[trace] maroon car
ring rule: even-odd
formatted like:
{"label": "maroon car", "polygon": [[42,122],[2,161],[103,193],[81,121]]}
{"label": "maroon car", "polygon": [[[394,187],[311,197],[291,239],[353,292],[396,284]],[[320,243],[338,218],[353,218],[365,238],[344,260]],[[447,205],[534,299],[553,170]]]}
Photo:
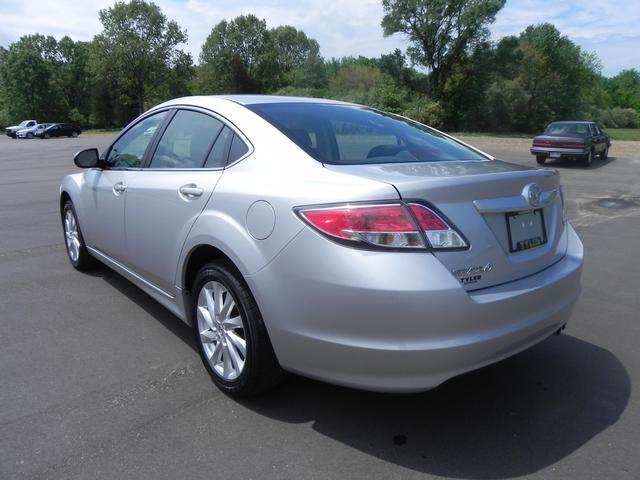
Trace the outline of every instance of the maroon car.
{"label": "maroon car", "polygon": [[584,121],[563,121],[550,123],[546,128],[543,135],[537,136],[533,139],[533,144],[530,150],[531,154],[535,155],[538,164],[544,164],[547,158],[580,160],[586,166],[591,165],[594,156],[598,155],[602,159],[606,159],[611,142],[607,134],[603,132],[596,123]]}

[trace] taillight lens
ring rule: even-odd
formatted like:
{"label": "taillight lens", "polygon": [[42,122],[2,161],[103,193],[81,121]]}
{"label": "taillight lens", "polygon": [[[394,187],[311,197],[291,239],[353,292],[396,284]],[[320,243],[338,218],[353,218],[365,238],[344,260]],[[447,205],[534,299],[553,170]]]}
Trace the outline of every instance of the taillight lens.
{"label": "taillight lens", "polygon": [[315,208],[299,210],[300,215],[311,225],[323,233],[345,240],[359,241],[378,246],[393,248],[414,248],[426,247],[415,223],[407,209],[401,204],[386,204],[384,205],[347,205],[328,208]]}
{"label": "taillight lens", "polygon": [[420,227],[426,236],[431,246],[437,249],[465,248],[468,246],[466,242],[459,233],[455,230],[443,219],[436,213],[425,206],[418,204],[409,204],[409,207],[417,220]]}
{"label": "taillight lens", "polygon": [[370,204],[342,205],[326,207],[311,207],[297,209],[298,214],[309,224],[320,232],[344,241],[388,248],[427,248],[431,246],[438,249],[455,248],[465,248],[467,244],[458,233],[447,224],[445,220],[428,208],[419,204]]}

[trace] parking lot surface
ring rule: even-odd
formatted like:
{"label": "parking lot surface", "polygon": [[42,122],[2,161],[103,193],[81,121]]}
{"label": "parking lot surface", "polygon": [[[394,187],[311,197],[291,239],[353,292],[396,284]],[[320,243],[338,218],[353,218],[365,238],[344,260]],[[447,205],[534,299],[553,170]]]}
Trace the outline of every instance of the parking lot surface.
{"label": "parking lot surface", "polygon": [[[565,333],[501,363],[458,377],[427,393],[408,395],[375,394],[336,387],[292,375],[282,387],[261,398],[239,401],[223,395],[212,385],[197,355],[189,328],[127,281],[106,268],[83,274],[73,270],[65,255],[59,217],[58,188],[62,175],[76,171],[71,157],[82,148],[107,146],[115,135],[82,135],[77,139],[25,140],[0,139],[0,479],[28,478],[57,479],[224,479],[443,478],[640,479],[640,395],[636,383],[640,377],[640,154],[616,157],[615,142],[607,162],[596,160],[590,169],[567,163],[550,163],[560,171],[571,217],[586,247],[586,261],[583,276],[583,293]],[[535,161],[527,151],[486,139],[469,140],[500,158],[530,165]]]}

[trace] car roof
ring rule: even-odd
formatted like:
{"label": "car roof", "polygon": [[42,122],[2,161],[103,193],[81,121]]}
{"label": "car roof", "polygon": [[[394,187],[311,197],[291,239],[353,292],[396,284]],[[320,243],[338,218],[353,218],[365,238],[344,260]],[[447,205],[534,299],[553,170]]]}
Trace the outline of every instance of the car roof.
{"label": "car roof", "polygon": [[204,106],[207,102],[216,99],[225,100],[246,106],[260,104],[285,103],[302,103],[355,105],[356,104],[336,100],[307,97],[284,96],[272,95],[252,95],[230,94],[228,95],[192,96],[176,99],[171,102],[177,102],[179,101],[193,105],[200,105]]}
{"label": "car roof", "polygon": [[554,124],[589,124],[596,123],[593,121],[555,121],[550,123],[549,124],[549,125]]}

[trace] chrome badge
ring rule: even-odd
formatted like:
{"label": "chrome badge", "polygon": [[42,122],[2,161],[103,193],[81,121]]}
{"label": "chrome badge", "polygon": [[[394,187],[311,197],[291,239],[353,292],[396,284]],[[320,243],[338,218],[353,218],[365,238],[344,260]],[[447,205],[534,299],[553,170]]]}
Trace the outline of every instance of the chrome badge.
{"label": "chrome badge", "polygon": [[469,284],[476,283],[482,279],[482,275],[489,272],[493,269],[493,265],[490,263],[485,264],[487,265],[481,266],[475,266],[456,270],[452,271],[453,275],[464,285]]}
{"label": "chrome badge", "polygon": [[533,207],[539,207],[541,204],[542,191],[539,186],[535,183],[531,183],[526,185],[523,191],[523,194],[527,200],[529,204]]}

